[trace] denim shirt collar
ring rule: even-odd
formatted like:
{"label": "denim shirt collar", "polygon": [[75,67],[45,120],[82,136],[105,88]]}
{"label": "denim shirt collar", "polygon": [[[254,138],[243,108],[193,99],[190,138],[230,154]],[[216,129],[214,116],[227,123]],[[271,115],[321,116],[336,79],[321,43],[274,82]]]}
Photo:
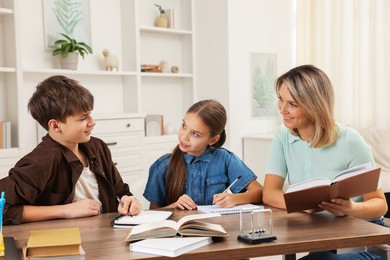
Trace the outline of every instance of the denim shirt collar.
{"label": "denim shirt collar", "polygon": [[210,162],[214,149],[215,148],[209,147],[208,147],[204,153],[200,156],[193,156],[188,154],[184,154],[184,158],[187,165],[188,164],[194,163],[200,161],[206,162]]}

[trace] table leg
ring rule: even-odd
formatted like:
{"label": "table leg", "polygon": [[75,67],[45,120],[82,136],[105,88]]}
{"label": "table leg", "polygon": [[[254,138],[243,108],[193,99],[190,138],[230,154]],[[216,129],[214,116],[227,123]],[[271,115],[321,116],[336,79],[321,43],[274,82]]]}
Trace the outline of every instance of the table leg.
{"label": "table leg", "polygon": [[286,254],[288,255],[283,255],[283,260],[296,260],[296,254]]}

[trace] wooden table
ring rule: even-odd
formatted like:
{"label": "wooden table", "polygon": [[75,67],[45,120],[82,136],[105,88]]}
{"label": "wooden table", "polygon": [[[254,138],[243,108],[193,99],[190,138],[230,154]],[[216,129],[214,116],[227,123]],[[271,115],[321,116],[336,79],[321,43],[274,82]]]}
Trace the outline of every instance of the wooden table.
{"label": "wooden table", "polygon": [[[287,214],[285,210],[273,209],[273,233],[277,237],[276,241],[253,245],[244,243],[237,240],[239,233],[239,214],[227,215],[217,218],[210,218],[205,221],[221,224],[231,236],[203,247],[181,256],[178,259],[198,259],[202,258],[217,259],[233,259],[275,255],[287,255],[302,252],[310,252],[390,243],[390,229],[359,219],[351,217],[345,217],[337,218],[328,214],[310,215],[303,213],[297,213]],[[110,213],[88,218],[61,220],[56,220],[3,227],[4,236],[13,236],[17,242],[18,249],[27,241],[30,230],[66,227],[80,227],[81,233],[82,245],[86,253],[87,259],[145,259],[149,258],[160,259],[164,257],[130,252],[128,245],[123,240],[129,230],[112,228],[110,222],[118,214]],[[195,213],[194,211],[173,210],[173,219],[177,220],[185,215]]]}

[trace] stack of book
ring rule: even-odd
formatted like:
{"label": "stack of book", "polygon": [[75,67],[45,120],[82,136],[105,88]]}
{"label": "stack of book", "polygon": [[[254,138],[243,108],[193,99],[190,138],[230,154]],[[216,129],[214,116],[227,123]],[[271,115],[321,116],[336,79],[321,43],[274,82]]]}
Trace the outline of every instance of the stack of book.
{"label": "stack of book", "polygon": [[161,67],[160,65],[148,64],[141,64],[141,72],[162,72]]}
{"label": "stack of book", "polygon": [[1,121],[0,124],[0,149],[11,148],[11,122],[9,121]]}
{"label": "stack of book", "polygon": [[82,260],[86,259],[84,250],[81,246],[81,238],[79,228],[59,228],[57,229],[53,229],[37,230],[31,231],[27,244],[23,247],[23,251],[25,259],[35,260],[42,259],[48,260],[51,259],[63,259]]}
{"label": "stack of book", "polygon": [[221,225],[199,221],[208,218],[220,217],[221,215],[217,213],[211,213],[209,214],[196,214],[183,217],[178,221],[168,220],[143,224],[133,227],[131,231],[128,234],[124,241],[130,242],[129,247],[130,251],[175,257],[190,251],[209,244],[212,242],[212,237],[225,237],[230,236]]}
{"label": "stack of book", "polygon": [[172,220],[166,220],[162,221],[143,224],[136,226],[129,232],[124,241],[129,242],[151,238],[176,237],[192,236],[209,237],[225,237],[229,236],[225,229],[221,225],[199,221],[199,220],[208,218],[219,217],[221,216],[221,214],[215,213],[211,213],[207,214],[199,214],[189,215],[182,218],[177,222]]}

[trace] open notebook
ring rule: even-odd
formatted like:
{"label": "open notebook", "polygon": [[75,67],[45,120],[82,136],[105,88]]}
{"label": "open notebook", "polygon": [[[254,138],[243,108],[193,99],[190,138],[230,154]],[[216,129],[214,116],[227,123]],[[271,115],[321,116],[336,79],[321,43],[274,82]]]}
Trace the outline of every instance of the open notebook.
{"label": "open notebook", "polygon": [[172,215],[172,211],[152,210],[141,211],[137,216],[130,216],[120,215],[113,219],[112,222],[112,226],[115,228],[131,228],[136,225],[149,223],[162,221],[167,219]]}
{"label": "open notebook", "polygon": [[221,215],[236,214],[240,213],[240,209],[244,212],[249,212],[254,210],[263,209],[264,209],[264,207],[260,205],[248,204],[241,204],[243,205],[239,205],[229,208],[224,208],[218,205],[205,205],[197,206],[197,209],[202,212],[207,213],[220,213]]}

